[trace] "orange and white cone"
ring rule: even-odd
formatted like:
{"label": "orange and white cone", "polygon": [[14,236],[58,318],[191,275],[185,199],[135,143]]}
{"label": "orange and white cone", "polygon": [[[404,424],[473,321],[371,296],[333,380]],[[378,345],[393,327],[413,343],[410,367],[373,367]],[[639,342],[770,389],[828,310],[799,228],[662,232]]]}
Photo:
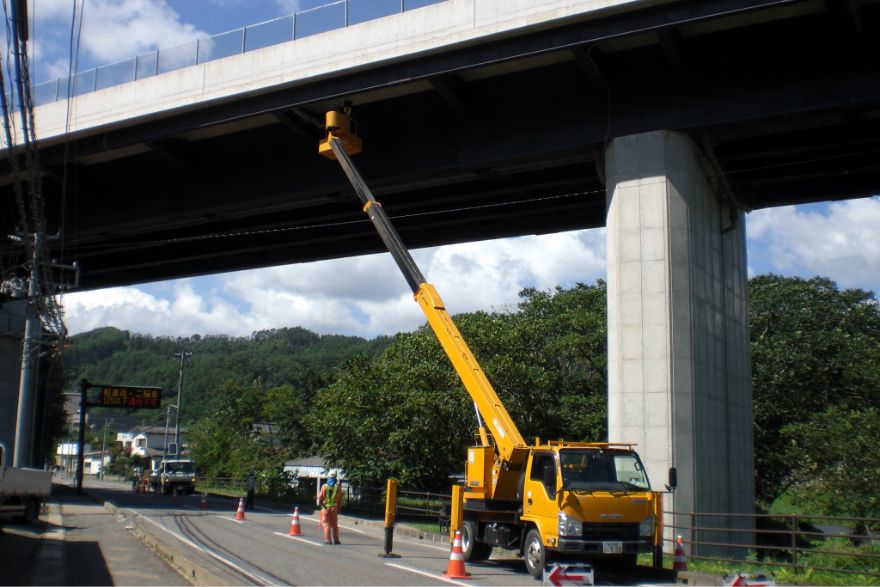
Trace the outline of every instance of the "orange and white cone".
{"label": "orange and white cone", "polygon": [[177,486],[172,487],[172,503],[176,503],[177,501],[177,497],[178,493]]}
{"label": "orange and white cone", "polygon": [[240,521],[245,520],[244,505],[244,498],[240,498],[240,500],[237,511],[235,516],[235,520]]}
{"label": "orange and white cone", "polygon": [[289,531],[289,536],[298,536],[302,535],[299,516],[298,508],[296,506],[293,514]]}
{"label": "orange and white cone", "polygon": [[206,510],[207,504],[206,496],[208,495],[204,492],[201,496],[200,501],[200,506],[199,506],[201,510]]}
{"label": "orange and white cone", "polygon": [[682,536],[678,534],[675,548],[673,570],[677,572],[686,571],[688,570],[687,560],[683,546]]}
{"label": "orange and white cone", "polygon": [[456,529],[447,571],[443,573],[443,577],[458,579],[468,579],[472,577],[465,569],[461,537],[461,531]]}

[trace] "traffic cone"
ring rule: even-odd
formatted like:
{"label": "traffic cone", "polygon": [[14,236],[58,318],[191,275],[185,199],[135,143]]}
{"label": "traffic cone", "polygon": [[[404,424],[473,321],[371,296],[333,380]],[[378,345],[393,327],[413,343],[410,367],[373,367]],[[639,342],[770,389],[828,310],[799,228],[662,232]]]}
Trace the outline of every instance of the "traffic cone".
{"label": "traffic cone", "polygon": [[443,573],[444,577],[456,579],[469,579],[471,576],[465,569],[461,538],[461,531],[456,529],[447,571]]}
{"label": "traffic cone", "polygon": [[177,501],[177,497],[178,493],[177,486],[174,486],[172,492],[172,500],[171,498],[172,503],[176,503]]}
{"label": "traffic cone", "polygon": [[298,508],[296,506],[293,514],[289,532],[289,536],[298,536],[302,535],[300,524]]}
{"label": "traffic cone", "polygon": [[688,570],[687,560],[683,546],[682,536],[678,534],[674,555],[674,559],[673,570],[677,572],[686,571]]}
{"label": "traffic cone", "polygon": [[244,505],[244,498],[240,498],[240,500],[237,511],[235,516],[235,520],[240,521],[245,520]]}
{"label": "traffic cone", "polygon": [[201,496],[200,501],[200,506],[199,506],[201,510],[206,510],[207,504],[206,496],[208,495],[204,492]]}

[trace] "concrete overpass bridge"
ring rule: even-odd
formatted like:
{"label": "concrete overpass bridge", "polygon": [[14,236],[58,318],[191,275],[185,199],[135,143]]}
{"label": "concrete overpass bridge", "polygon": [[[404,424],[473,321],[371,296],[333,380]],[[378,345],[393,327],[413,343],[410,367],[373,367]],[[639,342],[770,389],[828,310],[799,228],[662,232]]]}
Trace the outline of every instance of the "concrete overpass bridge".
{"label": "concrete overpass bridge", "polygon": [[[358,164],[410,247],[608,226],[609,428],[613,439],[638,442],[655,484],[661,486],[670,465],[679,467],[678,511],[747,511],[752,505],[751,403],[744,223],[744,212],[768,206],[867,196],[880,192],[880,85],[878,18],[880,3],[870,0],[545,1],[448,0],[396,15],[266,47],[38,106],[35,112],[49,232],[61,231],[51,253],[61,263],[80,262],[85,289],[383,251],[338,166],[315,155],[322,113],[350,101],[366,145]],[[0,217],[8,234],[15,231],[17,215],[8,158],[0,164]],[[5,279],[15,271],[20,251],[2,242]]]}

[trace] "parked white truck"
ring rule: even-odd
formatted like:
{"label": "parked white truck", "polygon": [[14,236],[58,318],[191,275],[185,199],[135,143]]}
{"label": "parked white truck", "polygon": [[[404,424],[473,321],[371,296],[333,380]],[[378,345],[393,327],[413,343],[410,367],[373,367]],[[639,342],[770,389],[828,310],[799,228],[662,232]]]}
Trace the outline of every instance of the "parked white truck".
{"label": "parked white truck", "polygon": [[27,522],[33,522],[39,515],[42,501],[50,495],[52,482],[52,472],[37,469],[27,468],[8,467],[6,462],[7,456],[6,447],[0,443],[0,519],[4,520],[11,519]]}
{"label": "parked white truck", "polygon": [[194,493],[197,480],[195,466],[192,460],[184,458],[173,458],[161,461],[157,469],[153,470],[150,476],[150,483],[155,493],[171,494],[175,489],[180,493]]}

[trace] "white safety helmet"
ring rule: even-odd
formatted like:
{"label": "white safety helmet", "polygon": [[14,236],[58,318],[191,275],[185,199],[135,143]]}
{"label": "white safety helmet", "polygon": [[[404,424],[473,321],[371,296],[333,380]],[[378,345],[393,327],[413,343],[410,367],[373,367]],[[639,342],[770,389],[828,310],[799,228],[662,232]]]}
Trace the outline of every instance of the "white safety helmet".
{"label": "white safety helmet", "polygon": [[333,479],[337,478],[337,473],[335,470],[331,470],[329,473],[328,477]]}

